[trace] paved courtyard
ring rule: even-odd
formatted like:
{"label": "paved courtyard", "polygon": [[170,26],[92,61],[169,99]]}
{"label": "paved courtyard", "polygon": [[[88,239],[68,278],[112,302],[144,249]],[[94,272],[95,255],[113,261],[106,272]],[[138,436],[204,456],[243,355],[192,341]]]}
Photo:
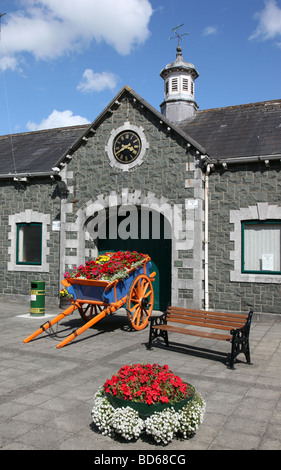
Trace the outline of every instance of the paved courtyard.
{"label": "paved courtyard", "polygon": [[[62,349],[57,349],[56,345],[78,327],[84,324],[78,313],[65,318],[52,336],[44,333],[26,345],[22,341],[53,315],[62,312],[56,307],[46,307],[46,317],[37,318],[29,316],[30,306],[27,302],[1,300],[0,307],[1,326],[0,335],[0,450],[61,450],[144,451],[178,451],[187,452],[193,450],[281,450],[281,322],[270,319],[259,321],[254,317],[250,337],[252,365],[246,365],[244,355],[240,356],[235,370],[228,370],[224,361],[230,345],[221,341],[217,342],[200,338],[170,335],[170,340],[181,344],[181,349],[168,350],[159,346],[147,351],[148,329],[138,332],[129,330],[125,313],[121,310],[85,332]],[[167,364],[174,373],[193,385],[206,401],[206,412],[204,421],[193,438],[186,440],[175,440],[165,447],[140,438],[135,442],[124,442],[100,435],[92,426],[91,413],[94,395],[98,388],[124,364],[140,362]]]}

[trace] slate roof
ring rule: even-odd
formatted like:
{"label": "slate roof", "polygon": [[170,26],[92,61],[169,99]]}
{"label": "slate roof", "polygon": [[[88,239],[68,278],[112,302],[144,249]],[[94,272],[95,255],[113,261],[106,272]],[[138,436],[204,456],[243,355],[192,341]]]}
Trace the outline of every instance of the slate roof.
{"label": "slate roof", "polygon": [[198,111],[195,116],[184,121],[177,125],[170,122],[131,89],[125,86],[92,124],[16,134],[12,135],[0,136],[0,178],[6,178],[18,175],[50,175],[54,173],[52,169],[62,161],[70,150],[78,147],[89,131],[98,127],[107,114],[127,94],[131,95],[164,123],[180,135],[203,154],[207,154],[212,162],[224,162],[239,161],[250,159],[281,158],[281,100],[269,101],[236,106]]}
{"label": "slate roof", "polygon": [[10,135],[0,136],[0,175],[19,174],[48,174],[52,173],[52,169],[60,158],[65,155],[72,146],[81,136],[88,126],[76,126],[74,127],[68,127],[39,131]]}
{"label": "slate roof", "polygon": [[268,101],[222,108],[209,109],[200,111],[192,118],[187,119],[179,124],[179,128],[188,134],[205,148],[208,155],[213,162],[219,161],[224,162],[239,159],[277,157],[281,157],[281,100]]}
{"label": "slate roof", "polygon": [[119,106],[118,100],[121,100],[129,95],[136,100],[151,113],[158,117],[164,125],[171,129],[192,145],[195,149],[204,154],[205,149],[179,128],[169,121],[159,112],[143,99],[133,90],[129,86],[124,86],[110,103],[100,114],[92,124],[54,129],[11,135],[0,137],[0,178],[6,178],[18,175],[23,176],[50,175],[55,173],[52,169],[60,164],[64,159],[68,153],[79,147],[89,132],[94,131],[106,117],[113,112],[112,110]]}

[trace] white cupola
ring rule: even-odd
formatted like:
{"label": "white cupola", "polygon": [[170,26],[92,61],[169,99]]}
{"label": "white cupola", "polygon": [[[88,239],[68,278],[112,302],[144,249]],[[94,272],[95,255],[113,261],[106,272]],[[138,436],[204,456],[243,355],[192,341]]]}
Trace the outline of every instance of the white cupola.
{"label": "white cupola", "polygon": [[173,63],[168,64],[160,73],[160,75],[164,81],[164,101],[160,106],[162,114],[173,123],[178,123],[185,119],[193,116],[198,109],[198,106],[195,100],[195,80],[199,75],[193,64],[188,63],[183,60],[181,47],[178,44],[176,59]]}

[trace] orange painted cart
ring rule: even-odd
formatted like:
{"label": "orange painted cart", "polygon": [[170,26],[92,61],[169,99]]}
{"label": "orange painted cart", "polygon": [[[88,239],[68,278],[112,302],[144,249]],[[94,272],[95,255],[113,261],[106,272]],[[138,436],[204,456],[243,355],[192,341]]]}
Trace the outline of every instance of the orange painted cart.
{"label": "orange painted cart", "polygon": [[123,306],[126,308],[128,318],[131,325],[135,330],[142,330],[147,326],[149,318],[153,310],[154,296],[152,283],[154,280],[156,273],[154,272],[150,274],[151,264],[151,260],[148,255],[144,255],[144,263],[139,267],[130,270],[126,279],[117,279],[112,282],[101,280],[96,280],[77,278],[69,278],[61,281],[64,286],[73,297],[73,301],[68,308],[51,320],[42,325],[40,328],[24,340],[26,344],[57,323],[78,308],[80,315],[86,323],[56,346],[60,349],[79,335],[108,315],[113,313]]}

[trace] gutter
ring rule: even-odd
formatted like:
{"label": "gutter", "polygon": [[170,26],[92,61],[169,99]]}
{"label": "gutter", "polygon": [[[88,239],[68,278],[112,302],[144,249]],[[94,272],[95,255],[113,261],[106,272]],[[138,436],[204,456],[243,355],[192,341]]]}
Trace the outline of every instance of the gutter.
{"label": "gutter", "polygon": [[281,158],[281,154],[277,154],[273,155],[258,156],[244,157],[238,157],[222,158],[215,160],[214,161],[215,164],[227,164],[246,163],[265,162],[265,164],[270,161],[280,160]]}
{"label": "gutter", "polygon": [[0,174],[0,180],[14,179],[15,181],[19,181],[30,178],[39,177],[48,177],[52,178],[56,176],[58,176],[58,172],[40,172],[36,173],[16,173]]}

